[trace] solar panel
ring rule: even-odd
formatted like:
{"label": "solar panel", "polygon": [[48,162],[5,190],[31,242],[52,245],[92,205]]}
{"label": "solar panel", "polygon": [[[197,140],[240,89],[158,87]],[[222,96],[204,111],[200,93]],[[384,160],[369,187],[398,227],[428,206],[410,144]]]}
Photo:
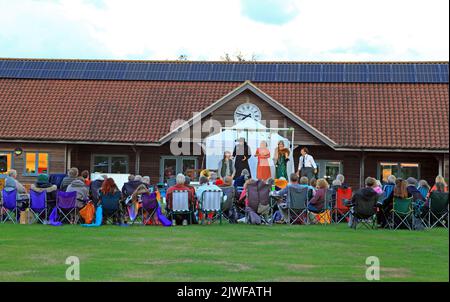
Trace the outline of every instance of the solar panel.
{"label": "solar panel", "polygon": [[84,61],[0,60],[0,77],[5,78],[79,79],[98,80],[125,80],[186,81],[243,81],[248,80],[260,82],[333,82],[414,83],[448,83],[448,64],[444,63],[324,63],[261,63],[246,62],[242,63],[190,62],[120,62]]}

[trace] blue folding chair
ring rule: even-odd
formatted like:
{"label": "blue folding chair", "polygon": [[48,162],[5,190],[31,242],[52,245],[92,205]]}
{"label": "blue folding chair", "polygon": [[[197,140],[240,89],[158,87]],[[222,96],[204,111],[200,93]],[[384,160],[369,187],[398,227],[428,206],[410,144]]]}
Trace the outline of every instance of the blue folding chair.
{"label": "blue folding chair", "polygon": [[1,220],[1,223],[5,223],[9,220],[15,224],[18,222],[17,219],[18,210],[17,203],[17,190],[9,191],[5,191],[7,190],[3,189],[2,192],[3,203],[1,207],[1,212],[4,213]]}
{"label": "blue folding chair", "polygon": [[29,223],[39,222],[43,224],[44,224],[47,219],[47,194],[45,191],[39,192],[35,192],[37,191],[30,190],[30,205],[29,209],[32,214],[32,219]]}

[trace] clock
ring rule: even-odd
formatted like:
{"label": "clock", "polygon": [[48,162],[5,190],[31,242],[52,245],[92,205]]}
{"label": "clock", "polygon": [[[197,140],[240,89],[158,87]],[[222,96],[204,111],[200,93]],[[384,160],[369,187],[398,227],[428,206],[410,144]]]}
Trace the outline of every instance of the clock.
{"label": "clock", "polygon": [[255,105],[251,103],[245,103],[240,105],[236,108],[236,109],[234,113],[234,119],[236,123],[239,122],[243,121],[247,119],[253,119],[257,121],[261,121],[261,117],[262,117],[260,109]]}

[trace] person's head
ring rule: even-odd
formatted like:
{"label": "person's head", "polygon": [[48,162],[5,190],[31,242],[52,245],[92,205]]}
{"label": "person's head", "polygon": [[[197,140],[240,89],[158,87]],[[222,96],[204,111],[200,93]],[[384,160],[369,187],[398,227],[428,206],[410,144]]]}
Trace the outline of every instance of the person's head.
{"label": "person's head", "polygon": [[227,160],[231,159],[232,153],[229,151],[225,151],[224,154],[223,159],[226,160]]}
{"label": "person's head", "polygon": [[417,186],[417,181],[416,179],[412,177],[408,177],[406,181],[407,181],[408,186]]}
{"label": "person's head", "polygon": [[260,148],[267,148],[268,146],[267,142],[264,140],[263,139],[260,143]]}
{"label": "person's head", "polygon": [[278,143],[278,147],[280,150],[285,148],[285,146],[284,141],[280,140]]}
{"label": "person's head", "polygon": [[275,181],[273,178],[268,178],[266,181],[267,184],[271,186],[274,185]]}
{"label": "person's head", "polygon": [[16,179],[17,177],[17,171],[14,169],[10,169],[7,174],[9,177]]}
{"label": "person's head", "polygon": [[212,172],[211,171],[210,176],[209,178],[211,182],[215,182],[217,180],[218,176],[216,172]]}
{"label": "person's head", "polygon": [[439,182],[435,184],[436,188],[436,191],[441,192],[445,192],[445,184],[441,182]]}
{"label": "person's head", "polygon": [[134,181],[137,181],[142,182],[143,180],[142,176],[140,175],[136,175],[134,179]]}
{"label": "person's head", "polygon": [[312,186],[314,188],[318,187],[317,186],[317,179],[315,178],[311,178],[309,181],[310,186]]}
{"label": "person's head", "polygon": [[238,140],[239,145],[244,145],[245,143],[246,142],[244,137],[240,137]]}
{"label": "person's head", "polygon": [[303,147],[301,150],[301,155],[303,156],[310,153],[309,152],[309,151],[307,147]]}
{"label": "person's head", "polygon": [[427,181],[423,179],[418,182],[418,187],[424,187],[428,189],[429,191],[430,187]]}
{"label": "person's head", "polygon": [[254,179],[251,178],[247,180],[246,181],[244,184],[244,188],[245,188],[249,187],[247,186],[256,182]]}
{"label": "person's head", "polygon": [[208,179],[206,176],[200,176],[199,179],[199,185],[203,185],[208,183],[209,180]]}
{"label": "person's head", "polygon": [[336,176],[336,180],[340,181],[341,185],[344,184],[345,178],[343,174],[339,174]]}
{"label": "person's head", "polygon": [[333,179],[332,186],[338,187],[342,185],[342,182],[340,180],[336,178],[334,181]]}
{"label": "person's head", "polygon": [[298,175],[295,173],[291,173],[289,179],[290,179],[290,183],[293,184],[297,184],[299,180]]}
{"label": "person's head", "polygon": [[49,176],[46,174],[39,174],[37,178],[37,182],[40,183],[49,183]]}
{"label": "person's head", "polygon": [[142,178],[142,182],[147,185],[150,185],[150,177],[149,176],[145,176]]}
{"label": "person's head", "polygon": [[80,176],[84,179],[89,179],[89,174],[90,174],[88,170],[83,170],[80,175],[82,175]]}
{"label": "person's head", "polygon": [[393,175],[389,175],[387,178],[387,183],[391,184],[395,184],[396,182],[396,177]]}
{"label": "person's head", "polygon": [[303,185],[309,185],[309,180],[306,176],[302,176],[300,179],[299,183]]}
{"label": "person's head", "polygon": [[250,176],[250,174],[248,170],[247,169],[243,169],[241,173],[241,176],[244,176],[245,179],[248,179]]}
{"label": "person's head", "polygon": [[191,178],[189,176],[185,176],[185,180],[184,184],[187,186],[189,186],[191,181]]}
{"label": "person's head", "polygon": [[435,180],[435,184],[440,183],[442,183],[446,188],[447,184],[443,176],[439,175],[438,175]]}
{"label": "person's head", "polygon": [[377,183],[377,180],[375,178],[371,177],[367,177],[365,181],[365,186],[371,188],[372,188],[376,187]]}
{"label": "person's head", "polygon": [[398,178],[395,185],[393,194],[395,197],[402,198],[406,198],[408,197],[407,184],[406,180],[404,180],[400,178]]}
{"label": "person's head", "polygon": [[317,180],[317,188],[320,189],[327,189],[329,188],[329,184],[328,183],[324,178],[321,178]]}
{"label": "person's head", "polygon": [[209,169],[205,169],[200,172],[200,176],[204,176],[208,178],[209,178],[210,174],[210,173]]}
{"label": "person's head", "polygon": [[113,194],[117,188],[116,184],[115,183],[113,178],[106,178],[102,184],[101,191],[104,194]]}
{"label": "person's head", "polygon": [[180,174],[177,174],[176,179],[176,184],[180,185],[184,185],[185,183],[185,177],[182,173],[178,173]]}
{"label": "person's head", "polygon": [[128,176],[128,180],[129,182],[134,181],[135,177],[135,175],[131,174]]}
{"label": "person's head", "polygon": [[78,177],[79,173],[79,172],[78,168],[74,167],[73,167],[69,169],[68,172],[68,176],[72,178],[74,178]]}
{"label": "person's head", "polygon": [[233,178],[230,176],[226,176],[224,179],[224,185],[227,186],[232,186],[233,182]]}

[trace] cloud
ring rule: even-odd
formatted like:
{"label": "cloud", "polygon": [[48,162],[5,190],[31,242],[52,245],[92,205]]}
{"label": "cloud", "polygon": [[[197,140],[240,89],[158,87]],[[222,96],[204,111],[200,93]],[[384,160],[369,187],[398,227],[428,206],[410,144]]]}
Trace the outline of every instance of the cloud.
{"label": "cloud", "polygon": [[181,54],[186,54],[189,59],[217,60],[226,53],[234,53],[239,51],[248,56],[255,54],[259,60],[326,60],[330,61],[385,60],[449,60],[449,0],[396,0],[363,1],[357,0],[291,0],[280,1],[270,0],[193,0],[189,1],[179,0],[152,1],[146,0],[58,0],[16,0],[0,0],[0,57],[26,57],[146,59],[175,59]]}

